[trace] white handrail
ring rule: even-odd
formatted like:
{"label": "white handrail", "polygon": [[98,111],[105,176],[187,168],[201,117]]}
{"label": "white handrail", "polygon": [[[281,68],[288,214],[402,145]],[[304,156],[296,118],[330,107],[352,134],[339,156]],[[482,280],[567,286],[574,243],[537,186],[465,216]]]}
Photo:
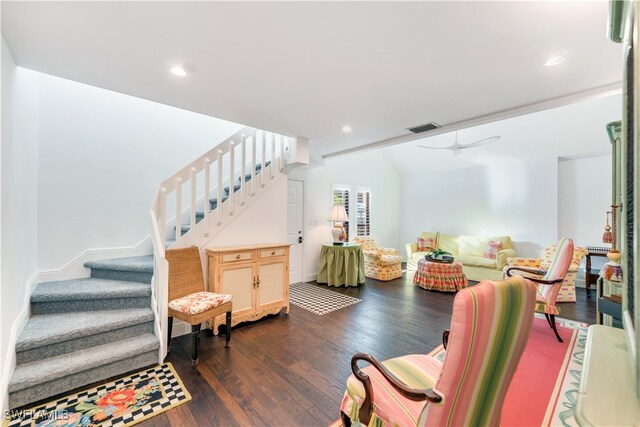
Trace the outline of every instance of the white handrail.
{"label": "white handrail", "polygon": [[[253,199],[257,192],[272,180],[265,180],[266,175],[273,179],[275,174],[283,173],[284,157],[283,136],[257,129],[245,127],[220,143],[160,183],[150,210],[152,226],[152,240],[154,251],[154,273],[152,283],[152,306],[156,317],[155,326],[156,334],[160,341],[159,360],[163,360],[167,353],[166,340],[168,306],[168,263],[165,257],[165,248],[167,244],[167,235],[175,229],[175,240],[173,244],[177,247],[202,243],[202,238],[213,236],[242,209],[250,203],[249,196]],[[197,205],[203,204],[204,219],[197,223],[196,215]],[[168,218],[167,213],[171,211],[168,203],[175,200],[175,218]],[[212,194],[217,195],[217,204],[215,209],[210,209],[210,201]],[[267,165],[267,140],[269,138],[271,155],[269,167]],[[247,160],[251,169],[251,183],[247,186]],[[241,186],[239,192],[234,191],[236,176],[239,176]],[[188,222],[189,230],[182,234],[183,218]],[[225,201],[223,189],[227,185],[229,189],[229,196]],[[236,171],[236,148],[241,162]],[[199,193],[197,179],[204,179]],[[261,148],[260,163],[258,163],[258,148]],[[251,157],[248,159],[247,149],[251,149]],[[261,145],[257,139],[261,133]],[[217,173],[211,173],[215,166]],[[279,157],[275,158],[278,147]],[[196,234],[197,228],[202,231]],[[212,184],[211,177],[216,180]]]}

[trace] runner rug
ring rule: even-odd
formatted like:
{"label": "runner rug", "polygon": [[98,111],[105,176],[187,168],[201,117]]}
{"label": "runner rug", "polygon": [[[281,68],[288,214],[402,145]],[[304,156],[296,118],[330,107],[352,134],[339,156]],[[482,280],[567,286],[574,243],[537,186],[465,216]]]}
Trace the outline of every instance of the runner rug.
{"label": "runner rug", "polygon": [[191,400],[190,395],[170,363],[166,363],[78,393],[31,408],[7,411],[5,415],[4,426],[16,427],[75,426],[98,426],[102,427],[119,426],[131,426]]}
{"label": "runner rug", "polygon": [[[574,410],[582,369],[588,324],[562,319],[556,319],[559,333],[563,339],[563,343],[558,342],[543,315],[537,315],[526,347],[506,396],[502,413],[501,426],[576,426]],[[444,349],[440,346],[430,354],[442,360],[445,354]]]}

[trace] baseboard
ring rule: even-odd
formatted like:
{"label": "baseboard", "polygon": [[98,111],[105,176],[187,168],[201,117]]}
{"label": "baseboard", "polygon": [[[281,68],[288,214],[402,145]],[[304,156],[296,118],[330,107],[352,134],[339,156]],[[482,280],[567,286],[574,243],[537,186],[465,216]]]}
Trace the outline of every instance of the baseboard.
{"label": "baseboard", "polygon": [[181,321],[177,319],[174,319],[174,321],[172,329],[172,338],[188,334],[192,333],[191,332],[191,325],[185,322]]}
{"label": "baseboard", "polygon": [[306,282],[312,282],[317,280],[317,277],[318,273],[317,272],[315,273],[311,273],[306,275]]}
{"label": "baseboard", "polygon": [[153,250],[150,236],[147,236],[135,246],[125,247],[89,249],[79,255],[61,268],[45,270],[39,272],[39,279],[44,282],[47,281],[68,280],[85,277],[88,277],[90,273],[88,269],[83,266],[85,262],[103,259],[126,257],[139,256],[152,254]]}
{"label": "baseboard", "polygon": [[17,338],[25,326],[29,319],[30,315],[30,297],[35,287],[39,281],[39,273],[35,272],[28,280],[26,286],[26,291],[24,296],[22,309],[14,321],[11,328],[7,345],[4,365],[2,368],[2,375],[0,379],[0,401],[2,406],[0,414],[4,414],[9,407],[8,385],[16,365],[16,356],[15,349]]}

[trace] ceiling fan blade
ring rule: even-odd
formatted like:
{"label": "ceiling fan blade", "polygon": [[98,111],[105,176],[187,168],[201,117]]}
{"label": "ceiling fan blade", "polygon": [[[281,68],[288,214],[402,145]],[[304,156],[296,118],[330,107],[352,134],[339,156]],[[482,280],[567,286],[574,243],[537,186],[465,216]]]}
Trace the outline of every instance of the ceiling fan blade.
{"label": "ceiling fan blade", "polygon": [[469,148],[478,146],[492,142],[496,141],[502,138],[500,137],[502,136],[493,136],[488,138],[487,138],[473,142],[466,144],[460,144],[460,148]]}
{"label": "ceiling fan blade", "polygon": [[450,150],[454,147],[453,146],[445,147],[436,147],[428,146],[416,145],[416,147],[421,148],[429,149],[446,150]]}

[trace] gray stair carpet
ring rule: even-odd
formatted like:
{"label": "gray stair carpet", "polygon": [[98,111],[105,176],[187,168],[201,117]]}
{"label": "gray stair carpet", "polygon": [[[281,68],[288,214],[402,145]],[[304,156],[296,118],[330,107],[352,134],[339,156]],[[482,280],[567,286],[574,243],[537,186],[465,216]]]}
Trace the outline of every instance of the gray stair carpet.
{"label": "gray stair carpet", "polygon": [[69,353],[46,359],[24,364],[17,366],[9,384],[9,399],[10,407],[14,408],[88,384],[92,383],[157,363],[159,343],[153,332],[142,335]]}
{"label": "gray stair carpet", "polygon": [[154,314],[150,307],[134,309],[37,315],[30,318],[17,340],[16,344],[17,362],[19,364],[72,352],[77,350],[132,337],[136,333],[153,331],[154,323]]}
{"label": "gray stair carpet", "polygon": [[153,275],[153,255],[143,256],[121,258],[98,261],[85,262],[84,266],[91,269],[91,277],[115,280],[119,280],[146,283],[150,283]]}
{"label": "gray stair carpet", "polygon": [[[214,210],[217,208],[218,202],[217,198],[211,198],[210,201],[210,210]],[[229,197],[225,195],[226,196],[223,196],[222,200],[223,204],[228,198]]]}
{"label": "gray stair carpet", "polygon": [[129,308],[149,307],[151,294],[151,288],[149,284],[126,281],[122,281],[91,278],[84,278],[65,281],[47,282],[38,284],[31,296],[31,314],[57,313],[79,311],[110,310]]}

